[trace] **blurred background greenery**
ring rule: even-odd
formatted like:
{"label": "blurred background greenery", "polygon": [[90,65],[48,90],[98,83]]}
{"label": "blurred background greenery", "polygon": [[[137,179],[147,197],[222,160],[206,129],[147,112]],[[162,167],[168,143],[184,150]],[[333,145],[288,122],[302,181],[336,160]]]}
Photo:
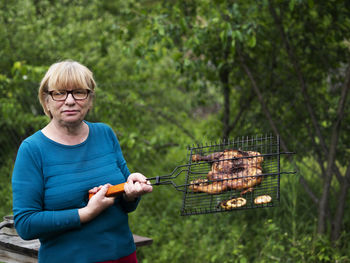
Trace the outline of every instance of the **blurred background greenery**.
{"label": "blurred background greenery", "polygon": [[350,112],[349,102],[350,74],[350,1],[279,0],[263,1],[193,0],[166,1],[150,0],[59,0],[1,0],[0,6],[0,216],[12,214],[11,174],[18,147],[22,140],[44,126],[48,122],[37,100],[37,91],[41,78],[52,63],[66,59],[76,60],[86,65],[93,71],[98,85],[94,109],[89,113],[88,120],[108,123],[115,131],[119,139],[130,170],[141,172],[150,177],[169,174],[176,166],[186,163],[186,146],[196,143],[212,142],[248,135],[272,133],[281,135],[281,151],[293,151],[297,153],[292,160],[282,157],[282,169],[298,171],[296,175],[281,176],[281,201],[279,207],[226,213],[180,217],[182,194],[171,187],[155,187],[153,193],[144,197],[138,209],[130,215],[130,225],[135,234],[151,237],[155,240],[151,246],[139,248],[138,253],[140,262],[350,262],[349,236],[350,218],[349,208],[350,158]]}

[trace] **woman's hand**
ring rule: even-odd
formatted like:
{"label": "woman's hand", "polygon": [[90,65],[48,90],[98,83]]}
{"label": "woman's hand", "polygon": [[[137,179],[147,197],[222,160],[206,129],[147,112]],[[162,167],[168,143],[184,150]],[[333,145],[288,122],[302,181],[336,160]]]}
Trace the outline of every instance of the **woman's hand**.
{"label": "woman's hand", "polygon": [[153,188],[150,184],[150,183],[145,176],[140,173],[133,173],[131,174],[130,174],[124,186],[124,192],[125,190],[124,199],[127,201],[133,201],[138,197],[142,195],[147,193],[152,192]]}
{"label": "woman's hand", "polygon": [[92,188],[94,189],[89,190],[89,193],[93,193],[94,194],[90,200],[89,201],[86,207],[79,209],[78,211],[80,218],[81,223],[84,223],[92,220],[93,219],[103,211],[107,208],[113,205],[115,200],[115,197],[107,197],[105,196],[108,189],[111,184],[105,184],[105,185],[97,187]]}

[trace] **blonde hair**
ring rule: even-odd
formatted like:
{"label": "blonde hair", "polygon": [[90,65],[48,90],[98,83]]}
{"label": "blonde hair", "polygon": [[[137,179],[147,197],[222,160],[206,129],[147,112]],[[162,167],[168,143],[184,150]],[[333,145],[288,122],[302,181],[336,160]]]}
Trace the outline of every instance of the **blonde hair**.
{"label": "blonde hair", "polygon": [[93,96],[93,92],[96,86],[93,76],[92,72],[85,66],[75,61],[71,60],[67,60],[60,62],[58,62],[50,66],[40,84],[38,95],[39,100],[41,104],[46,115],[52,118],[52,117],[46,106],[47,97],[49,96],[47,92],[54,90],[61,90],[84,89],[88,89],[92,91],[90,96]]}

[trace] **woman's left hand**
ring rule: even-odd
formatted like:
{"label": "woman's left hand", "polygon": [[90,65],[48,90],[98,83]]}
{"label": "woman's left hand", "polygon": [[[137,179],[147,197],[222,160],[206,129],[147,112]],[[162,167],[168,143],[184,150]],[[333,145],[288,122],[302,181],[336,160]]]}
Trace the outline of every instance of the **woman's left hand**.
{"label": "woman's left hand", "polygon": [[125,192],[124,197],[126,201],[133,201],[140,196],[144,194],[152,192],[153,188],[150,184],[150,183],[145,176],[140,173],[134,173],[130,174],[124,186],[124,190]]}

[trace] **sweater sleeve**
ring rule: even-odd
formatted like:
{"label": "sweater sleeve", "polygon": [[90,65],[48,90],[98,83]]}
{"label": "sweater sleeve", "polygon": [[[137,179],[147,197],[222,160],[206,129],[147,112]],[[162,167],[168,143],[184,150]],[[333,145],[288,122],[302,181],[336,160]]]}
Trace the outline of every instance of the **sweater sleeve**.
{"label": "sweater sleeve", "polygon": [[44,211],[44,179],[42,171],[41,159],[39,153],[35,151],[28,142],[24,141],[21,145],[18,151],[14,167],[12,178],[13,202],[13,207],[15,227],[18,233],[23,239],[27,240],[46,237],[70,229],[80,227],[80,220],[78,210],[74,209],[55,211]]}

